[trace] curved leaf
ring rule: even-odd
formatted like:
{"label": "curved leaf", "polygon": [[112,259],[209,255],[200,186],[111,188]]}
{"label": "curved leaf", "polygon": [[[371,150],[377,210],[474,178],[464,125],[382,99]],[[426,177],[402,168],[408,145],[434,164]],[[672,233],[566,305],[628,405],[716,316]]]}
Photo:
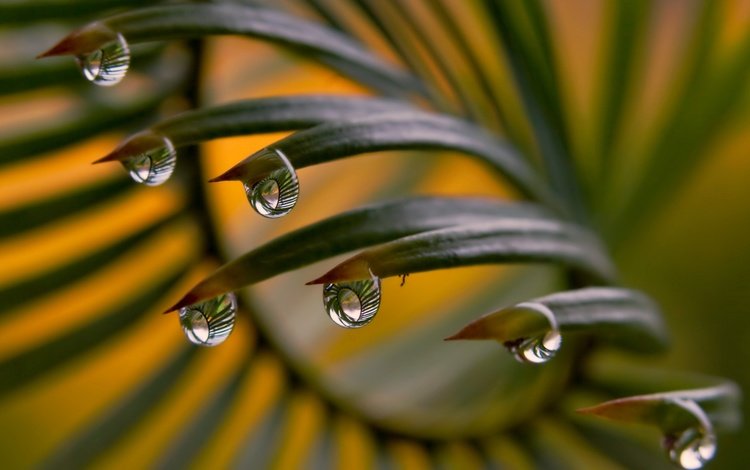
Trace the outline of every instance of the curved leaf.
{"label": "curved leaf", "polygon": [[549,262],[565,264],[580,269],[601,282],[611,282],[615,276],[614,268],[598,241],[589,233],[578,227],[552,219],[507,219],[479,222],[435,230],[405,237],[361,253],[343,262],[322,276],[307,284],[331,283],[349,280],[368,279],[371,273],[379,278],[453,267],[495,263],[530,262]]}
{"label": "curved leaf", "polygon": [[290,233],[245,254],[220,268],[192,289],[178,302],[169,311],[227,292],[324,259],[360,248],[377,244],[441,227],[451,226],[504,217],[531,220],[536,217],[543,217],[544,210],[530,204],[509,204],[485,199],[422,197],[397,200],[381,203],[344,213]]}
{"label": "curved leaf", "polygon": [[579,412],[607,418],[619,421],[634,422],[655,425],[667,433],[676,432],[695,425],[700,418],[696,416],[696,410],[684,406],[684,402],[690,402],[699,405],[701,410],[709,416],[713,425],[734,429],[739,425],[739,400],[741,396],[739,388],[733,383],[727,381],[710,387],[633,396],[613,400],[591,407],[580,409]]}
{"label": "curved leaf", "polygon": [[299,19],[279,11],[244,5],[220,4],[190,4],[147,8],[134,10],[93,23],[72,33],[40,57],[58,55],[88,53],[100,47],[99,41],[103,30],[111,30],[120,33],[131,43],[199,37],[210,35],[242,35],[264,39],[290,47],[302,53],[312,54],[342,62],[366,72],[378,82],[392,90],[417,92],[420,87],[412,77],[384,62],[357,44],[349,37],[320,25]]}
{"label": "curved leaf", "polygon": [[644,295],[636,291],[619,288],[596,287],[556,293],[551,295],[530,300],[486,315],[470,323],[457,333],[446,339],[493,339],[501,342],[505,342],[542,333],[550,328],[547,319],[535,312],[530,312],[527,304],[540,304],[552,312],[560,331],[564,333],[580,331],[594,334],[595,338],[614,343],[635,351],[650,352],[663,351],[667,345],[667,332],[660,313],[655,304]]}
{"label": "curved leaf", "polygon": [[[47,86],[59,86],[64,84],[69,87],[88,86],[88,84],[81,80],[81,73],[76,64],[69,61],[40,62],[35,61],[14,65],[6,63],[0,66],[0,95],[15,93],[36,89]],[[133,51],[132,64],[134,68],[154,60],[163,49],[159,47],[147,47],[143,46]],[[0,19],[2,16],[2,6],[0,6]]]}
{"label": "curved leaf", "polygon": [[[183,146],[217,138],[256,133],[294,130],[313,126],[323,122],[344,120],[386,112],[415,110],[412,106],[400,101],[356,96],[318,95],[297,95],[236,101],[229,104],[192,110],[164,120],[150,127],[151,131],[169,138],[174,146]],[[132,147],[131,139],[126,141],[98,162],[121,159],[139,151]]]}
{"label": "curved leaf", "polygon": [[[464,121],[444,116],[420,112],[407,113],[401,112],[353,119],[343,122],[323,124],[294,134],[275,143],[273,147],[283,152],[296,169],[361,153],[400,149],[439,149],[460,151],[478,157],[492,168],[503,174],[524,194],[555,208],[560,207],[560,200],[550,193],[546,185],[520,155],[508,144]],[[254,154],[211,181],[242,180],[253,174]]]}

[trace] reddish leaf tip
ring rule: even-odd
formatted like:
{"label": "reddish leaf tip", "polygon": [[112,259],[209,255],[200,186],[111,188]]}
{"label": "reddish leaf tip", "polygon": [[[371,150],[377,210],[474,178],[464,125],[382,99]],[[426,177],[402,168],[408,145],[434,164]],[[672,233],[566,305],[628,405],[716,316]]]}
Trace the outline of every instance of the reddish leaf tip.
{"label": "reddish leaf tip", "polygon": [[317,285],[322,284],[326,282],[325,279],[326,275],[322,276],[313,280],[306,282],[305,285]]}
{"label": "reddish leaf tip", "polygon": [[228,171],[216,177],[207,180],[211,183],[229,181],[236,179],[231,175],[231,171]]}
{"label": "reddish leaf tip", "polygon": [[98,164],[105,163],[117,160],[118,156],[116,152],[111,152],[113,153],[108,154],[105,156],[92,162],[92,164]]}

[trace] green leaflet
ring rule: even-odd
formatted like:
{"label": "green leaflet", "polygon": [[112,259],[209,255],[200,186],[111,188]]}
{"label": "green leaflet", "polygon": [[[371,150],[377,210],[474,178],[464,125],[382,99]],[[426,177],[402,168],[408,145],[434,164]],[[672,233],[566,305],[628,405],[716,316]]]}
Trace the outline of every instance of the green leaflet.
{"label": "green leaflet", "polygon": [[346,252],[388,241],[416,233],[443,227],[502,217],[531,219],[543,216],[544,210],[529,204],[509,204],[485,199],[424,197],[399,200],[377,204],[338,215],[282,236],[239,257],[223,266],[188,292],[171,310],[264,280],[279,274]]}
{"label": "green leaflet", "polygon": [[244,5],[222,4],[192,4],[147,8],[130,11],[89,25],[70,34],[42,56],[86,53],[98,48],[102,30],[110,30],[122,34],[130,44],[154,41],[201,37],[209,35],[243,35],[262,39],[287,46],[303,54],[312,54],[322,59],[346,64],[346,70],[351,67],[370,76],[371,80],[375,85],[399,93],[419,91],[420,87],[411,76],[389,65],[360,46],[349,37],[320,25],[299,19],[279,11]]}
{"label": "green leaflet", "polygon": [[[0,69],[0,96],[52,86],[58,86],[65,85],[71,88],[82,88],[90,86],[81,79],[81,72],[72,61],[62,59],[58,61],[40,61],[26,62],[16,65],[5,63]],[[134,68],[153,62],[162,51],[163,47],[144,46],[133,52],[132,64]]]}
{"label": "green leaflet", "polygon": [[602,247],[593,235],[574,225],[550,219],[507,218],[439,229],[402,238],[363,252],[343,262],[310,284],[330,283],[348,280],[368,279],[371,273],[380,278],[439,269],[480,264],[526,262],[548,262],[564,264],[583,271],[600,282],[611,282],[615,276],[614,269]]}
{"label": "green leaflet", "polygon": [[548,321],[536,312],[531,310],[529,304],[540,304],[551,311],[561,332],[565,333],[578,331],[590,333],[605,344],[610,342],[631,350],[643,352],[659,352],[664,350],[667,344],[667,332],[659,311],[655,304],[643,294],[629,289],[602,287],[594,287],[562,292],[526,301],[483,316],[467,325],[449,339],[493,339],[501,342],[505,342],[542,333],[549,329]]}
{"label": "green leaflet", "polygon": [[[385,99],[340,95],[297,95],[236,101],[228,104],[192,110],[164,120],[150,127],[151,132],[165,136],[176,146],[183,146],[217,138],[256,133],[285,131],[311,127],[323,122],[345,120],[384,112],[415,111],[413,107],[403,102]],[[108,155],[98,161],[105,161],[120,159],[137,154],[135,136],[133,136]]]}
{"label": "green leaflet", "polygon": [[[578,221],[586,221],[588,217],[586,211],[576,169],[570,148],[568,132],[563,113],[563,103],[559,93],[556,68],[553,62],[551,47],[544,14],[535,2],[507,2],[496,0],[485,0],[484,4],[502,39],[510,67],[534,132],[550,185],[559,194],[563,195],[571,206]],[[522,26],[526,22],[533,34],[524,34]]]}
{"label": "green leaflet", "polygon": [[[479,158],[493,169],[504,175],[523,193],[553,208],[560,207],[559,199],[550,193],[547,186],[514,148],[483,130],[464,121],[445,116],[419,112],[407,113],[401,112],[351,119],[347,121],[324,124],[294,134],[275,143],[273,147],[283,152],[296,169],[362,153],[401,149],[436,149],[461,151]],[[253,166],[254,156],[250,156],[212,181],[243,180],[258,171]]]}
{"label": "green leaflet", "polygon": [[721,427],[729,429],[736,429],[738,425],[740,390],[734,383],[726,381],[710,387],[631,396],[608,401],[595,406],[580,409],[579,412],[598,416],[618,421],[635,422],[657,426],[665,433],[675,433],[696,425]]}

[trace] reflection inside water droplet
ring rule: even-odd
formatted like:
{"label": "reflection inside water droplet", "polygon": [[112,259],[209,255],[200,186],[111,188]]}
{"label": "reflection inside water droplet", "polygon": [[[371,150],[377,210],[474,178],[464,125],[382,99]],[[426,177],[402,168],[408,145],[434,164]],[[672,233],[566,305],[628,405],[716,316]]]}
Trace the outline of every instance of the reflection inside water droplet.
{"label": "reflection inside water droplet", "polygon": [[114,39],[106,43],[99,49],[87,54],[77,56],[76,60],[85,78],[96,85],[105,86],[112,86],[120,82],[125,76],[128,70],[130,63],[130,51],[126,41],[121,34],[112,32]]}
{"label": "reflection inside water droplet", "polygon": [[562,337],[557,326],[557,321],[552,311],[546,306],[540,303],[532,302],[518,304],[513,309],[523,311],[533,315],[538,314],[544,317],[549,325],[549,329],[542,333],[532,336],[524,337],[509,341],[503,343],[516,360],[523,363],[532,363],[537,364],[544,363],[554,357],[561,347],[562,343]]}
{"label": "reflection inside water droplet", "polygon": [[172,143],[167,137],[151,133],[145,133],[131,140],[141,139],[148,144],[149,148],[134,156],[124,158],[120,161],[134,181],[149,186],[156,186],[161,184],[168,180],[174,171],[176,166],[176,151]]}
{"label": "reflection inside water droplet", "polygon": [[265,149],[253,158],[252,165],[263,169],[262,173],[243,182],[247,198],[256,212],[267,218],[277,218],[288,214],[295,206],[299,196],[299,183],[295,170],[284,154],[280,151],[272,149]]}
{"label": "reflection inside water droplet", "polygon": [[231,333],[234,327],[237,309],[237,302],[234,293],[227,293],[206,301],[181,308],[179,312],[179,320],[184,333],[191,343],[202,346],[214,346],[223,342]]}
{"label": "reflection inside water droplet", "polygon": [[381,296],[381,286],[379,278],[373,275],[371,279],[328,284],[324,285],[323,297],[326,310],[331,319],[338,325],[345,328],[358,328],[370,323],[379,309]]}
{"label": "reflection inside water droplet", "polygon": [[716,439],[713,433],[697,426],[688,429],[677,435],[669,436],[665,437],[664,444],[671,461],[685,469],[689,470],[701,468],[714,457],[717,448]]}
{"label": "reflection inside water droplet", "polygon": [[560,348],[563,339],[557,330],[552,330],[543,335],[517,340],[510,346],[506,345],[514,356],[519,362],[530,363],[544,363],[553,357]]}

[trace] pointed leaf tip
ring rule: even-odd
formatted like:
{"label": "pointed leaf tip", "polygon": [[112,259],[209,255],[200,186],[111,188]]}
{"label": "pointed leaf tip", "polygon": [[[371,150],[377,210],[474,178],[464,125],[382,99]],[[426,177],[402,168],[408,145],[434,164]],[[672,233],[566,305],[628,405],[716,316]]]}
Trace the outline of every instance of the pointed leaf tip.
{"label": "pointed leaf tip", "polygon": [[306,282],[305,285],[317,285],[326,283],[325,279],[327,276],[328,275],[324,275],[320,277],[310,281]]}
{"label": "pointed leaf tip", "polygon": [[36,56],[36,59],[40,59],[49,57],[67,55],[74,54],[74,41],[71,40],[70,35],[62,40],[46,51],[41,53]]}
{"label": "pointed leaf tip", "polygon": [[176,311],[186,306],[191,305],[203,299],[202,297],[193,293],[193,289],[185,295],[177,302],[162,313],[167,314],[171,312]]}
{"label": "pointed leaf tip", "polygon": [[465,340],[490,339],[483,327],[481,322],[475,320],[465,326],[455,333],[443,339],[446,341]]}
{"label": "pointed leaf tip", "polygon": [[92,164],[98,164],[110,162],[115,161],[119,159],[119,156],[117,150],[114,151],[92,162]]}
{"label": "pointed leaf tip", "polygon": [[208,180],[209,183],[213,183],[225,181],[227,180],[222,179],[222,175],[215,177]]}

